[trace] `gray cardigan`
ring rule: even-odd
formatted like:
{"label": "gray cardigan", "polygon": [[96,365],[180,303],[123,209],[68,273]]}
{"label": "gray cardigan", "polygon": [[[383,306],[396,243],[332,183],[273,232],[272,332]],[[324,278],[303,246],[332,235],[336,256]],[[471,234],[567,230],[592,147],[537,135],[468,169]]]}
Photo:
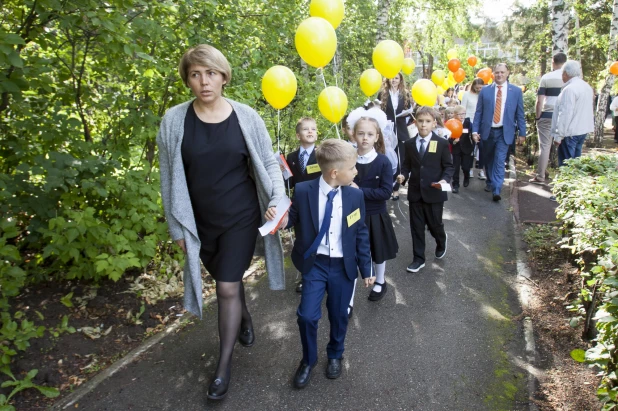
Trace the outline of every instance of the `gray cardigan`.
{"label": "gray cardigan", "polygon": [[[184,303],[186,310],[201,318],[203,305],[201,271],[199,252],[201,246],[190,199],[181,152],[181,147],[184,131],[184,121],[189,106],[193,100],[170,108],[163,117],[157,139],[159,150],[159,157],[162,201],[172,240],[185,239],[187,253],[184,271]],[[253,109],[246,105],[227,99],[236,113],[250,156],[250,167],[251,177],[255,180],[262,216],[269,207],[276,206],[285,194],[285,190],[281,171],[272,149],[272,142],[262,119]],[[283,255],[283,251],[278,233],[262,237],[258,235],[257,249],[265,252],[265,260],[271,290],[281,290],[285,289]]]}

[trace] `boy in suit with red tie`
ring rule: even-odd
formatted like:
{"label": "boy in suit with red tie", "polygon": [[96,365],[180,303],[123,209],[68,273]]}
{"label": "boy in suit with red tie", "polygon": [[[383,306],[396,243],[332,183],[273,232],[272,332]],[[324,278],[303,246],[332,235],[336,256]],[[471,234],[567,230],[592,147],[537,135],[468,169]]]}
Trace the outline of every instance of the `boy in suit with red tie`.
{"label": "boy in suit with red tie", "polygon": [[294,376],[294,387],[303,388],[309,383],[312,370],[318,362],[317,343],[318,320],[321,316],[321,305],[325,292],[327,293],[327,306],[330,325],[330,339],[327,349],[328,362],[326,376],[333,380],[340,376],[342,368],[341,362],[348,322],[348,303],[352,295],[355,279],[359,270],[367,288],[375,281],[372,270],[368,229],[365,224],[365,208],[362,191],[350,186],[356,174],[357,153],[353,146],[342,140],[329,139],[323,142],[316,150],[317,161],[323,173],[321,178],[297,184],[286,228],[295,227],[296,238],[292,252],[292,260],[295,266],[302,274],[302,289],[301,300],[297,313],[303,353],[302,360]]}
{"label": "boy in suit with red tie", "polygon": [[441,190],[441,184],[450,183],[453,173],[453,165],[448,140],[439,137],[432,131],[436,125],[437,112],[429,107],[420,107],[416,114],[416,123],[419,134],[405,143],[405,159],[402,165],[402,174],[397,177],[400,182],[409,177],[408,190],[409,212],[412,237],[414,260],[407,268],[408,272],[417,272],[425,266],[425,227],[428,227],[437,244],[434,256],[438,259],[444,258],[447,250],[447,238],[442,221],[443,207],[444,203],[447,199],[447,193]]}
{"label": "boy in suit with red tie", "polygon": [[315,119],[308,117],[303,117],[297,122],[296,129],[296,136],[300,143],[299,149],[288,154],[286,160],[293,174],[287,181],[290,189],[294,188],[297,183],[311,180],[319,178],[321,174],[320,168],[316,162],[315,149],[315,143],[317,139],[317,127]]}

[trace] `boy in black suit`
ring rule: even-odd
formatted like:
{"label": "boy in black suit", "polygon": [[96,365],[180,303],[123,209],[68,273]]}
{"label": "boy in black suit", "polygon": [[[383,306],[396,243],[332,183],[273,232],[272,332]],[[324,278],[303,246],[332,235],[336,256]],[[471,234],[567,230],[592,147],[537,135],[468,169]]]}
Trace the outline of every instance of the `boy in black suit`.
{"label": "boy in black suit", "polygon": [[[289,186],[290,190],[294,188],[297,183],[311,180],[321,177],[321,172],[316,160],[315,151],[315,143],[317,139],[317,125],[315,119],[308,117],[303,117],[296,123],[296,136],[300,143],[299,149],[288,154],[286,160],[293,174],[286,182]],[[295,292],[302,293],[302,281],[298,281]]]}
{"label": "boy in black suit", "polygon": [[420,107],[416,114],[416,123],[419,135],[405,143],[405,159],[402,165],[402,174],[397,177],[401,183],[409,176],[408,185],[408,194],[410,221],[413,244],[414,261],[406,268],[410,272],[417,272],[425,266],[425,226],[428,227],[437,244],[434,257],[440,259],[445,256],[447,249],[447,238],[442,221],[443,205],[447,198],[447,193],[441,190],[441,185],[450,183],[453,172],[452,158],[447,140],[439,137],[432,131],[436,126],[436,118],[438,114],[431,107]]}
{"label": "boy in black suit", "polygon": [[474,149],[474,143],[472,139],[472,126],[469,118],[465,118],[466,110],[464,106],[456,106],[454,109],[454,118],[462,122],[463,126],[463,132],[459,139],[448,139],[452,146],[452,152],[454,171],[452,182],[452,191],[454,194],[459,192],[460,182],[459,173],[460,175],[460,167],[463,171],[464,178],[463,181],[463,186],[468,188],[470,176],[469,178],[473,158],[472,156]]}
{"label": "boy in black suit", "polygon": [[296,129],[296,136],[300,143],[299,149],[288,154],[286,160],[292,172],[293,176],[288,179],[290,189],[294,188],[297,183],[311,180],[321,177],[321,172],[316,160],[315,153],[315,143],[317,139],[317,125],[315,119],[308,117],[303,117],[297,122]]}
{"label": "boy in black suit", "polygon": [[327,346],[328,363],[326,373],[328,379],[337,379],[343,370],[341,363],[348,323],[348,306],[359,270],[367,288],[375,282],[372,269],[368,229],[365,223],[365,209],[363,192],[350,186],[356,174],[357,151],[348,143],[337,139],[330,139],[325,141],[316,149],[318,162],[324,173],[320,179],[299,183],[296,188],[286,228],[295,227],[296,238],[292,252],[292,260],[295,266],[302,274],[302,296],[297,313],[303,356],[294,378],[294,387],[303,389],[309,382],[312,370],[318,362],[317,333],[323,297],[327,293],[326,303],[330,325],[330,340]]}

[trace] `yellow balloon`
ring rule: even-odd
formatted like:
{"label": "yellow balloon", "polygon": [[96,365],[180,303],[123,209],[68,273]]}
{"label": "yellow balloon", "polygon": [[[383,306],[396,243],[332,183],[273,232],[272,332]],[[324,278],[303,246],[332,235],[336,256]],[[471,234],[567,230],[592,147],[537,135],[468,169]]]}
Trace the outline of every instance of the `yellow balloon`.
{"label": "yellow balloon", "polygon": [[340,24],[344,17],[344,5],[343,0],[312,0],[310,5],[309,12],[311,17],[320,17],[328,21],[333,27],[335,30]]}
{"label": "yellow balloon", "polygon": [[266,99],[271,106],[276,109],[284,109],[294,98],[297,91],[297,81],[293,72],[288,68],[284,66],[273,66],[265,73],[262,79],[262,91]]}
{"label": "yellow balloon", "polygon": [[462,101],[463,99],[464,91],[462,90],[461,92],[460,90],[457,96],[459,101]]}
{"label": "yellow balloon", "polygon": [[301,58],[309,65],[313,67],[320,68],[324,67],[331,61],[335,54],[337,46],[337,37],[333,26],[326,20],[320,17],[310,17],[302,22],[297,29],[295,36],[295,46]]}
{"label": "yellow balloon", "polygon": [[402,70],[404,74],[409,75],[414,71],[415,67],[415,63],[413,59],[411,58],[405,58],[403,64]]}
{"label": "yellow balloon", "polygon": [[441,85],[439,85],[443,88],[442,89],[446,90],[450,88],[450,86],[448,81],[449,80],[445,78]]}
{"label": "yellow balloon", "polygon": [[436,86],[441,85],[442,85],[445,80],[446,76],[445,72],[442,70],[435,70],[432,74],[431,79]]}
{"label": "yellow balloon", "polygon": [[457,83],[457,81],[455,80],[452,72],[449,72],[447,79],[449,87],[449,88],[454,87]]}
{"label": "yellow balloon", "polygon": [[412,97],[416,103],[422,106],[433,106],[436,104],[436,100],[438,96],[437,87],[430,80],[426,79],[418,79],[412,87]]}
{"label": "yellow balloon", "polygon": [[345,114],[348,106],[348,102],[346,94],[338,87],[331,86],[323,90],[318,97],[318,107],[322,115],[328,120],[333,123],[339,122]]}
{"label": "yellow balloon", "polygon": [[437,86],[436,88],[437,92],[439,95],[443,95],[445,91],[445,89],[441,86]]}
{"label": "yellow balloon", "polygon": [[491,85],[493,83],[493,79],[489,79],[488,84],[489,85]]}
{"label": "yellow balloon", "polygon": [[444,106],[445,104],[445,96],[439,94],[437,97],[439,105]]}
{"label": "yellow balloon", "polygon": [[457,59],[458,58],[458,54],[457,50],[452,48],[447,51],[447,59],[449,60],[453,59]]}
{"label": "yellow balloon", "polygon": [[402,48],[397,42],[390,40],[384,40],[377,45],[374,49],[372,59],[374,67],[385,77],[389,79],[396,77],[402,68],[404,60],[404,53]]}
{"label": "yellow balloon", "polygon": [[379,91],[381,87],[382,83],[382,75],[375,69],[368,69],[363,72],[360,78],[360,85],[361,89],[366,96],[370,97]]}

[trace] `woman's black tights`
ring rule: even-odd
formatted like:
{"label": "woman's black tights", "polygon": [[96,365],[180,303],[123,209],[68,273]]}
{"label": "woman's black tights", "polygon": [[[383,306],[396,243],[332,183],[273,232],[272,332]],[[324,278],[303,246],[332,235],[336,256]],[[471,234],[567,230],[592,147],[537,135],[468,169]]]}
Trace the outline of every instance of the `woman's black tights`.
{"label": "woman's black tights", "polygon": [[241,327],[246,328],[252,327],[252,322],[251,317],[246,305],[244,287],[242,281],[237,282],[216,282],[216,289],[218,308],[218,323],[220,342],[220,355],[215,377],[220,377],[229,382],[233,350]]}

